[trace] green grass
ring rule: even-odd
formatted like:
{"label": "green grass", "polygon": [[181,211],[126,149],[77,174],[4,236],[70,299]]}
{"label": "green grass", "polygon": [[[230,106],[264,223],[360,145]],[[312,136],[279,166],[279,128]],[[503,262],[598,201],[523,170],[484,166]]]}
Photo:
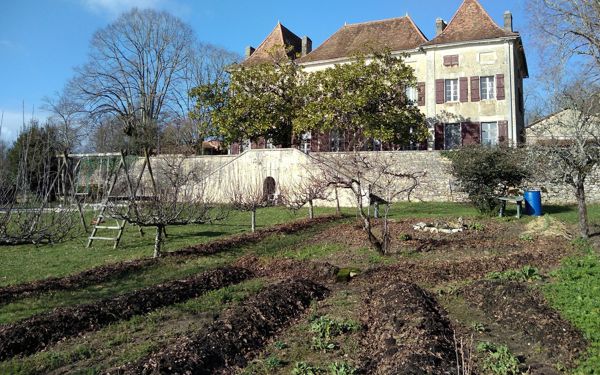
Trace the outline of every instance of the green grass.
{"label": "green grass", "polygon": [[555,280],[543,288],[546,297],[553,306],[566,318],[582,331],[591,344],[588,352],[581,361],[573,374],[600,374],[600,258],[594,251],[589,244],[579,241],[578,245],[582,248],[583,255],[566,259],[560,269],[554,272]]}

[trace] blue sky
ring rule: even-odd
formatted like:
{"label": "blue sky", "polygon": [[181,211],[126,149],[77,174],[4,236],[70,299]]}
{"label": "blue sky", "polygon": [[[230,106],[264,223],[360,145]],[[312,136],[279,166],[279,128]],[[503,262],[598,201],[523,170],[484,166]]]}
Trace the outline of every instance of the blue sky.
{"label": "blue sky", "polygon": [[[408,13],[428,37],[433,37],[435,19],[440,16],[448,22],[463,0],[318,0],[306,0],[299,2],[264,0],[243,1],[238,0],[4,0],[0,14],[0,106],[0,113],[5,112],[1,138],[14,141],[22,121],[22,103],[25,102],[26,119],[30,118],[35,107],[35,117],[44,118],[45,114],[39,110],[43,97],[59,91],[73,74],[73,68],[85,62],[91,37],[95,31],[107,25],[121,13],[133,7],[162,9],[169,11],[191,25],[200,40],[212,43],[242,54],[246,45],[257,46],[279,21],[300,36],[309,35],[315,48],[346,22],[351,23],[402,16]],[[526,29],[526,20],[523,0],[479,0],[498,24],[502,25],[504,10],[513,11],[515,30],[522,31]],[[535,75],[536,65],[535,53],[525,33],[524,40],[528,55],[531,75]]]}

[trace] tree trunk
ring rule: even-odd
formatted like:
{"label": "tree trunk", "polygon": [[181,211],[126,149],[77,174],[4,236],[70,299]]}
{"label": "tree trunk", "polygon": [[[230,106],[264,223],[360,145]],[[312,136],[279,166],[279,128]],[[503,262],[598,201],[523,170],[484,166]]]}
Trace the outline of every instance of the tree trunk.
{"label": "tree trunk", "polygon": [[589,232],[587,212],[585,192],[584,182],[580,182],[582,183],[577,183],[576,190],[576,195],[578,206],[578,212],[580,233],[581,237],[585,239],[589,238]]}
{"label": "tree trunk", "polygon": [[336,185],[335,189],[335,193],[336,207],[336,215],[340,215],[341,214],[339,198],[338,193],[338,189]]}
{"label": "tree trunk", "polygon": [[155,239],[154,252],[153,257],[158,259],[161,255],[161,250],[163,239],[162,235],[163,235],[164,230],[164,226],[160,225],[156,227],[156,232]]}
{"label": "tree trunk", "polygon": [[256,209],[255,209],[251,211],[251,231],[254,232],[255,232],[256,228]]}
{"label": "tree trunk", "polygon": [[314,219],[314,210],[313,201],[311,200],[308,201],[309,205],[309,217],[310,219]]}

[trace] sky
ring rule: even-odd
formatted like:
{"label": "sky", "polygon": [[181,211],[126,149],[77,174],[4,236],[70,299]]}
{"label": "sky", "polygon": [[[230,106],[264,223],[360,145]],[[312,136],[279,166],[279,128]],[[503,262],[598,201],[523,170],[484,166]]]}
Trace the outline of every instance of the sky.
{"label": "sky", "polygon": [[[448,22],[461,4],[463,0],[304,0],[300,2],[265,0],[93,0],[2,0],[0,12],[0,116],[3,116],[1,138],[10,142],[15,139],[21,126],[24,108],[26,122],[33,116],[42,120],[48,115],[41,110],[43,98],[58,93],[74,74],[74,68],[85,63],[89,49],[89,43],[95,31],[108,25],[122,13],[134,7],[166,10],[188,23],[201,41],[211,43],[241,54],[247,45],[258,46],[279,21],[299,36],[307,35],[312,39],[314,49],[344,24],[404,16],[408,13],[429,39],[434,36],[436,18],[440,17]],[[479,0],[498,25],[503,25],[503,14],[507,9],[513,12],[515,31],[527,30],[524,5],[527,0]],[[530,76],[535,76],[536,64],[533,48],[525,32],[523,38],[529,62]]]}

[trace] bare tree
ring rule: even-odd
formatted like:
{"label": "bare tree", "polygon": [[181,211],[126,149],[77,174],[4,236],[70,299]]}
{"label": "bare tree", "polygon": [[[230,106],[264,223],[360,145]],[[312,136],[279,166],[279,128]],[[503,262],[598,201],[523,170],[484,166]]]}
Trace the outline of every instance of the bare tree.
{"label": "bare tree", "polygon": [[195,39],[190,27],[169,13],[146,9],[144,10],[135,9],[123,14],[111,24],[95,33],[91,42],[91,48],[88,62],[78,70],[74,85],[92,115],[101,115],[110,114],[121,122],[125,134],[131,137],[139,143],[138,149],[149,147],[158,147],[159,125],[163,121],[170,103],[175,100],[174,89],[183,78],[182,72],[190,62],[190,48],[195,45]]}
{"label": "bare tree", "polygon": [[580,235],[584,238],[589,237],[585,187],[591,174],[597,169],[600,162],[600,88],[591,86],[587,84],[577,84],[555,98],[556,106],[561,109],[554,114],[534,125],[530,130],[537,140],[530,147],[530,156],[537,167],[533,168],[541,178],[556,182],[565,183],[572,187],[578,204],[578,211]]}
{"label": "bare tree", "polygon": [[[204,171],[186,164],[186,158],[182,156],[166,156],[154,159],[155,163],[152,163],[146,152],[145,162],[141,172],[135,168],[126,167],[121,181],[128,185],[129,196],[126,202],[110,202],[108,208],[110,215],[115,218],[140,227],[155,227],[154,257],[160,257],[167,226],[182,226],[192,224],[204,224],[221,220],[226,217],[226,211],[211,202],[205,191],[205,186],[203,178]],[[140,178],[144,175],[144,168],[147,168],[146,178]]]}
{"label": "bare tree", "polygon": [[[536,33],[538,43],[546,57],[551,56],[553,60],[559,59],[562,64],[574,57],[578,58],[580,63],[582,58],[590,62],[585,67],[592,70],[598,79],[600,72],[600,2],[596,0],[534,0],[529,2],[529,12]],[[585,64],[571,64],[570,70]]]}
{"label": "bare tree", "polygon": [[[389,210],[392,203],[403,195],[409,197],[417,186],[424,172],[410,172],[402,171],[402,167],[384,155],[365,152],[354,152],[331,155],[318,154],[315,158],[322,172],[331,184],[342,188],[350,192],[354,199],[357,211],[363,223],[363,229],[366,233],[371,244],[379,253],[385,254],[389,252],[390,244],[388,221]],[[372,202],[379,202],[384,204],[385,208],[382,222],[382,232],[380,238],[375,234],[373,219],[368,208]]]}
{"label": "bare tree", "polygon": [[256,213],[259,208],[267,207],[273,204],[275,199],[266,195],[265,194],[264,183],[261,183],[258,179],[248,178],[244,178],[238,170],[230,180],[228,193],[229,198],[229,202],[233,209],[244,212],[251,212],[251,231],[256,232]]}
{"label": "bare tree", "polygon": [[281,193],[282,203],[293,211],[297,211],[308,204],[310,220],[314,218],[314,205],[315,201],[320,200],[327,201],[331,199],[331,193],[332,187],[329,180],[322,174],[317,171],[307,170],[305,175],[294,184],[290,184],[281,188]]}
{"label": "bare tree", "polygon": [[59,149],[73,151],[81,145],[83,139],[86,135],[84,131],[87,124],[87,115],[83,103],[78,101],[72,86],[68,85],[61,92],[57,92],[52,96],[48,96],[43,99],[44,103],[43,109],[47,110],[50,114],[49,120],[58,132],[57,137],[60,144]]}

